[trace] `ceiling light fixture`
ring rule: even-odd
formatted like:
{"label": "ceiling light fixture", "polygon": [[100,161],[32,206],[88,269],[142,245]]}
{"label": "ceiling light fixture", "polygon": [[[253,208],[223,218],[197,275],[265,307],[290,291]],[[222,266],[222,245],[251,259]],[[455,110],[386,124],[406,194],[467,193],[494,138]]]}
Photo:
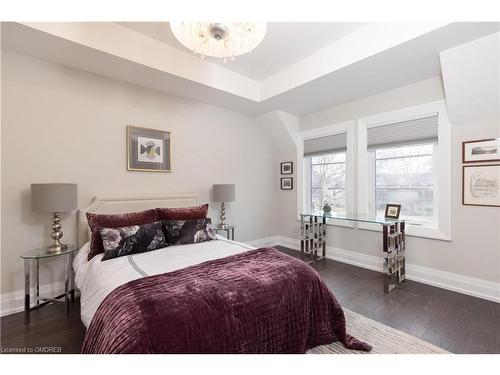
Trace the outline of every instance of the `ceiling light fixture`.
{"label": "ceiling light fixture", "polygon": [[251,51],[262,42],[266,32],[266,23],[260,23],[244,22],[236,23],[171,22],[170,26],[174,35],[184,46],[193,51],[195,55],[199,55],[202,59],[207,56],[223,58],[225,62],[234,61],[236,56],[251,52]]}

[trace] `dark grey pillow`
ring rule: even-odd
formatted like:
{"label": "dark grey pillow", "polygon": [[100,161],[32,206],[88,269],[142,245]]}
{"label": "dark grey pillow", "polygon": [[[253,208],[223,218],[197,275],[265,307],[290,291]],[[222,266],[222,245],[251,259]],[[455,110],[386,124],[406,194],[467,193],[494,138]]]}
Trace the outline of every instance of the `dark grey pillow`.
{"label": "dark grey pillow", "polygon": [[154,250],[167,246],[161,220],[152,223],[125,227],[113,228],[101,228],[100,232],[103,244],[104,252],[104,256],[102,261],[122,256]]}
{"label": "dark grey pillow", "polygon": [[164,220],[163,222],[165,234],[168,245],[190,244],[203,242],[210,240],[216,240],[217,238],[212,226],[210,217],[206,219],[180,220]]}

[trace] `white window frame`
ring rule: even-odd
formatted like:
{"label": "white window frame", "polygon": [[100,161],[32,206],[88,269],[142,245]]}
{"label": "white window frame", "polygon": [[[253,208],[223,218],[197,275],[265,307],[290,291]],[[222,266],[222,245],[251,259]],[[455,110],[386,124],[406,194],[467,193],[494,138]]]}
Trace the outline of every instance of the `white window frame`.
{"label": "white window frame", "polygon": [[[406,121],[421,118],[432,115],[438,114],[438,136],[439,142],[434,151],[434,172],[438,175],[435,180],[434,193],[437,227],[407,224],[406,233],[411,236],[423,237],[451,241],[451,128],[448,118],[444,101],[429,103],[358,119],[357,157],[358,161],[358,214],[368,214],[371,189],[369,171],[372,170],[369,163],[374,161],[367,149],[367,128],[386,125],[392,123]],[[381,226],[377,224],[359,223],[358,228],[368,230],[381,230]]]}
{"label": "white window frame", "polygon": [[[355,145],[356,121],[347,121],[344,122],[304,131],[299,132],[299,140],[302,147],[297,147],[297,168],[297,220],[300,220],[300,213],[304,212],[309,205],[306,201],[308,197],[307,191],[310,191],[310,182],[308,177],[303,176],[310,176],[310,171],[305,162],[303,153],[303,145],[305,140],[346,133],[346,141],[347,145],[346,156],[346,176],[345,189],[346,213],[350,213],[355,212],[355,194],[354,184],[356,159]],[[352,222],[333,219],[327,219],[327,225],[332,225],[353,228],[354,224]]]}

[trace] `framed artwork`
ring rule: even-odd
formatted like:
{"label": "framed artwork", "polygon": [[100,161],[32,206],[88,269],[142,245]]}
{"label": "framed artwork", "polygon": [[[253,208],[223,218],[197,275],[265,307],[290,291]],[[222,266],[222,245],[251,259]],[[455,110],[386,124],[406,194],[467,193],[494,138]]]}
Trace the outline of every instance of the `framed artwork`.
{"label": "framed artwork", "polygon": [[285,178],[281,178],[281,190],[293,190],[293,178],[289,177]]}
{"label": "framed artwork", "polygon": [[395,220],[399,219],[401,209],[401,205],[399,204],[388,204],[386,205],[385,214],[385,218],[388,219],[395,219]]}
{"label": "framed artwork", "polygon": [[293,162],[289,161],[291,162],[282,162],[280,166],[281,168],[281,173],[282,175],[293,174]]}
{"label": "framed artwork", "polygon": [[127,126],[127,170],[132,171],[165,172],[171,172],[171,132],[153,129],[131,126]]}
{"label": "framed artwork", "polygon": [[462,202],[463,205],[500,207],[500,164],[495,164],[491,165],[473,165],[463,166],[463,179]]}
{"label": "framed artwork", "polygon": [[495,139],[491,139],[470,141],[462,142],[462,159],[463,163],[474,163],[481,162],[500,161],[500,138]]}

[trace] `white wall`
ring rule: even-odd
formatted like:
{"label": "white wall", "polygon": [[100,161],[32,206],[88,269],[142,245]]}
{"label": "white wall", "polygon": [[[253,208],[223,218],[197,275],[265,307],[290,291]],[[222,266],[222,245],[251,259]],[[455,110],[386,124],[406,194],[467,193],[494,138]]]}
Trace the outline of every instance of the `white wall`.
{"label": "white wall", "polygon": [[[87,206],[95,195],[193,192],[199,194],[199,202],[210,202],[210,189],[213,183],[236,183],[236,201],[228,205],[228,221],[237,225],[236,240],[248,241],[276,234],[275,219],[269,214],[274,212],[275,171],[273,146],[255,119],[233,112],[149,90],[7,51],[3,51],[2,82],[2,243],[1,293],[10,293],[23,289],[23,265],[18,254],[46,245],[50,232],[50,215],[32,213],[30,207],[30,184],[34,182],[72,182],[78,184],[80,207]],[[136,125],[172,131],[172,173],[130,172],[126,170],[125,125]],[[41,267],[41,284],[51,284],[62,280],[62,267],[55,261],[46,261]],[[63,215],[64,242],[76,243],[76,212]],[[218,212],[213,209],[210,213],[215,220]]]}
{"label": "white wall", "polygon": [[488,123],[500,118],[500,33],[495,33],[476,40],[441,52],[440,56],[448,110],[451,114],[450,121],[456,125],[470,126],[475,123]]}
{"label": "white wall", "polygon": [[[260,123],[265,134],[268,139],[273,140],[274,154],[274,158],[272,162],[274,166],[274,173],[273,180],[274,186],[275,204],[276,210],[269,214],[274,214],[276,229],[275,235],[282,232],[279,228],[289,222],[291,218],[295,217],[297,210],[295,202],[297,196],[296,191],[297,176],[296,147],[289,134],[283,121],[279,111],[274,111],[257,117],[257,121]],[[281,177],[293,177],[294,190],[281,190],[280,181]],[[280,162],[293,162],[293,175],[281,175]],[[296,125],[298,130],[298,119],[296,119]]]}
{"label": "white wall", "polygon": [[378,113],[387,112],[416,105],[440,100],[444,99],[444,94],[441,76],[437,76],[426,80],[379,94],[333,107],[301,117],[300,122],[301,130],[306,130],[352,120],[361,117],[367,116]]}

